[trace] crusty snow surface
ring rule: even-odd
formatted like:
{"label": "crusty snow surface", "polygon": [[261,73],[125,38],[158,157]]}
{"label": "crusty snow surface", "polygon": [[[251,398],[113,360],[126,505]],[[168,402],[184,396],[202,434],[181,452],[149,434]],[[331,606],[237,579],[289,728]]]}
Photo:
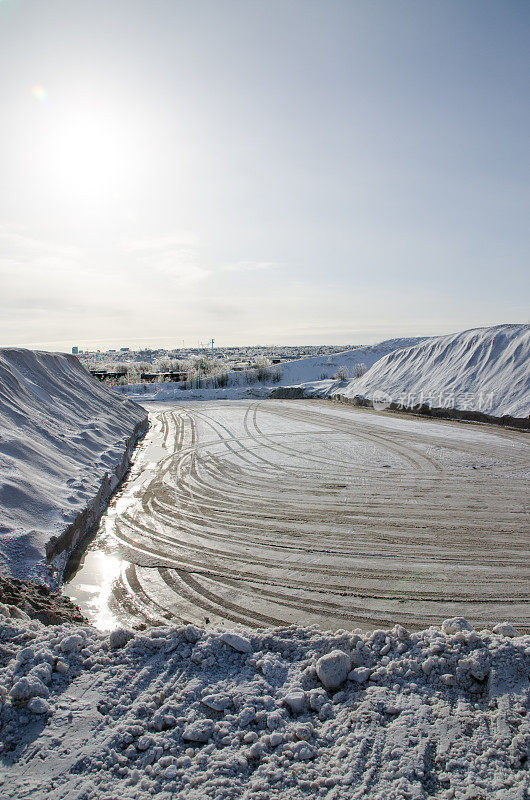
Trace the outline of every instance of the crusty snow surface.
{"label": "crusty snow surface", "polygon": [[96,382],[74,356],[21,349],[0,349],[0,568],[2,572],[20,578],[45,578],[43,563],[48,540],[64,532],[95,497],[106,475],[111,484],[118,481],[118,474],[125,454],[127,441],[132,437],[136,426],[146,418],[146,412],[130,400],[117,396]]}
{"label": "crusty snow surface", "polygon": [[361,364],[368,368],[381,358],[394,350],[412,346],[422,341],[421,337],[389,339],[377,344],[364,346],[334,354],[303,358],[273,366],[270,371],[279,371],[281,375],[280,380],[274,383],[270,378],[262,383],[246,384],[244,374],[240,372],[231,373],[233,380],[242,382],[227,387],[219,388],[206,387],[199,389],[181,389],[179,384],[170,382],[149,384],[134,384],[117,388],[118,392],[140,401],[153,401],[164,402],[172,400],[207,399],[244,399],[250,397],[267,397],[270,393],[271,389],[314,381],[318,381],[324,377],[331,382],[339,369],[346,370],[349,377],[353,377],[356,368]]}
{"label": "crusty snow surface", "polygon": [[356,396],[373,399],[375,393],[385,393],[393,402],[407,406],[424,403],[432,406],[483,411],[493,416],[529,417],[530,410],[530,325],[516,324],[475,329],[447,336],[428,339],[414,346],[393,351],[380,359],[361,377],[341,386],[336,383],[324,383],[309,387],[319,395],[340,394],[350,398]]}
{"label": "crusty snow surface", "polygon": [[505,623],[476,633],[462,617],[445,621],[442,626],[411,635],[401,627],[364,634],[308,628],[207,630],[193,626],[153,628],[142,633],[117,629],[108,636],[91,627],[60,626],[45,628],[38,622],[4,616],[0,618],[2,665],[0,676],[1,719],[0,790],[4,799],[132,800],[182,798],[193,800],[233,798],[306,798],[392,800],[446,798],[457,800],[523,800],[527,797],[530,718],[528,711],[530,640]]}

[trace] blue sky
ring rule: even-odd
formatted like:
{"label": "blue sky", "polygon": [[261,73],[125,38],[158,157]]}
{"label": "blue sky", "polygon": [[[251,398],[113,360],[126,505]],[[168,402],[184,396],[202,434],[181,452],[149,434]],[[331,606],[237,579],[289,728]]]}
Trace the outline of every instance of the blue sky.
{"label": "blue sky", "polygon": [[363,343],[400,335],[444,333],[481,325],[528,321],[528,61],[529,3],[510,0],[148,0],[1,0],[0,5],[0,175],[0,344],[56,348],[195,343],[214,336],[219,344],[266,343]]}

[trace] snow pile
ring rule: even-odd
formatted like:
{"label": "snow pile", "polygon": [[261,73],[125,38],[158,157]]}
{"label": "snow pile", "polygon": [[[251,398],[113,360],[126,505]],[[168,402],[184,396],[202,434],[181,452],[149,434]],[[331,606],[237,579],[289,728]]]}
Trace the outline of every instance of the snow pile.
{"label": "snow pile", "polygon": [[268,397],[271,389],[286,386],[329,379],[330,384],[338,372],[343,373],[346,379],[355,377],[359,368],[367,369],[383,356],[399,348],[410,347],[423,340],[421,337],[388,340],[374,345],[364,346],[338,353],[304,358],[271,366],[270,371],[271,375],[276,372],[280,375],[280,380],[274,380],[270,377],[260,383],[245,385],[245,375],[241,372],[229,372],[229,379],[232,384],[224,388],[183,389],[176,383],[136,384],[117,388],[118,392],[141,401],[159,401],[201,399],[209,400],[218,399],[242,399],[250,397]]}
{"label": "snow pile", "polygon": [[425,404],[431,407],[478,411],[494,416],[528,417],[530,413],[530,325],[501,325],[496,327],[475,329],[452,335],[428,339],[412,347],[396,350],[382,358],[362,377],[338,388],[336,384],[307,387],[320,395],[340,394],[346,397],[357,397],[392,401],[401,407],[412,407]]}
{"label": "snow pile", "polygon": [[530,734],[529,698],[530,636],[520,636],[508,623],[477,633],[462,617],[446,621],[441,627],[411,634],[399,626],[366,634],[292,627],[272,630],[207,631],[193,626],[157,628],[144,632],[117,630],[107,636],[90,627],[61,626],[45,628],[39,623],[2,618],[0,626],[2,665],[0,672],[1,792],[6,800],[50,797],[83,800],[123,797],[132,800],[176,797],[197,800],[233,798],[264,800],[314,797],[383,800],[419,800],[436,796],[464,800],[523,800],[526,796]]}
{"label": "snow pile", "polygon": [[17,349],[0,349],[0,570],[19,578],[45,579],[48,573],[42,562],[46,555],[71,545],[93,525],[113,490],[125,472],[136,440],[147,424],[145,410],[129,400],[117,396],[98,384],[73,356]]}
{"label": "snow pile", "polygon": [[281,374],[281,380],[278,384],[285,386],[323,379],[333,379],[337,371],[342,371],[351,378],[355,377],[356,369],[362,365],[368,369],[377,361],[384,356],[398,349],[414,346],[423,340],[418,337],[387,340],[374,345],[364,346],[327,356],[314,356],[280,364]]}

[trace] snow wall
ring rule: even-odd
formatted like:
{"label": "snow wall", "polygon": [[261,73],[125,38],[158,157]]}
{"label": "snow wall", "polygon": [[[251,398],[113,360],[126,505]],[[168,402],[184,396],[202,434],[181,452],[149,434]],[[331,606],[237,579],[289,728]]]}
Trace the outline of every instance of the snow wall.
{"label": "snow wall", "polygon": [[74,356],[21,349],[0,349],[0,571],[17,578],[49,581],[51,573],[46,561],[52,561],[60,574],[70,552],[87,532],[93,529],[112,494],[127,471],[135,444],[148,428],[147,411],[129,399],[120,397],[98,384]]}

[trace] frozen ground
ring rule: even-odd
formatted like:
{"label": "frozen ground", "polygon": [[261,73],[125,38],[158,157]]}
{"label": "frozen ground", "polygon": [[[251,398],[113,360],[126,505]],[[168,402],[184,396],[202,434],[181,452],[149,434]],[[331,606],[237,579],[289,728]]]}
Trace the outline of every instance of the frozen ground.
{"label": "frozen ground", "polygon": [[360,378],[347,383],[322,382],[306,386],[307,390],[320,396],[340,394],[346,397],[363,397],[371,400],[378,395],[406,407],[424,404],[434,407],[481,411],[493,416],[530,417],[530,325],[520,324],[475,329],[452,335],[427,339],[412,347],[396,350],[382,357]]}
{"label": "frozen ground", "polygon": [[83,567],[66,589],[89,618],[102,627],[112,627],[120,620],[248,625],[319,624],[323,629],[392,627],[396,622],[417,629],[453,616],[463,616],[485,628],[507,618],[529,632],[529,517],[528,510],[529,444],[525,433],[483,426],[436,421],[331,404],[326,401],[268,401],[150,405],[152,427],[139,448],[129,481],[113,502]]}
{"label": "frozen ground", "polygon": [[184,799],[189,800],[254,800],[320,798],[328,800],[526,800],[528,787],[530,638],[505,625],[476,633],[464,619],[447,620],[442,627],[411,635],[400,626],[370,634],[322,631],[294,627],[273,630],[224,632],[191,626],[156,628],[144,633],[118,630],[108,636],[90,627],[59,626],[45,629],[40,623],[0,618],[0,717],[1,721],[0,790],[5,800],[113,800]]}
{"label": "frozen ground", "polygon": [[5,575],[49,581],[49,572],[44,563],[47,546],[53,537],[62,537],[70,530],[74,537],[81,534],[96,520],[108,497],[125,472],[130,454],[146,417],[145,411],[129,400],[115,395],[96,382],[74,356],[17,349],[0,349],[0,570]]}

